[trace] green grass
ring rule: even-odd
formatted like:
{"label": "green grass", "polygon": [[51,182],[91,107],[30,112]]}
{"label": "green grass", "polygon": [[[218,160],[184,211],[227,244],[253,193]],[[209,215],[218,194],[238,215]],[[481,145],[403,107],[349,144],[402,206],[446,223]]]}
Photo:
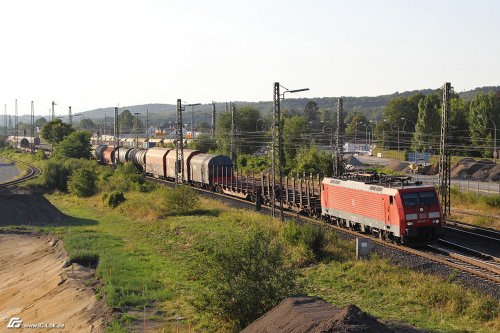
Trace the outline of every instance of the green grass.
{"label": "green grass", "polygon": [[[217,201],[202,199],[199,208],[185,215],[171,215],[161,206],[157,190],[149,193],[127,192],[125,196],[127,200],[116,209],[103,206],[99,195],[81,200],[71,195],[57,194],[46,195],[48,199],[65,214],[73,217],[64,223],[43,228],[62,240],[71,257],[83,260],[90,257],[99,257],[97,271],[103,286],[98,290],[98,296],[104,297],[110,306],[120,308],[125,312],[121,320],[116,320],[109,326],[108,331],[119,332],[127,330],[129,325],[138,325],[133,314],[126,314],[131,309],[140,309],[145,306],[159,310],[155,317],[169,324],[175,323],[174,318],[184,317],[183,324],[193,323],[199,331],[227,331],[232,328],[226,324],[212,320],[196,310],[194,304],[203,286],[203,277],[199,269],[204,264],[199,262],[201,252],[218,244],[221,239],[242,235],[255,226],[266,229],[276,237],[285,237],[282,226],[277,220],[252,212],[233,209]],[[353,256],[353,242],[340,241],[335,237],[329,237],[329,246],[321,264],[308,264],[302,268],[304,284],[309,295],[318,295],[335,304],[342,306],[353,302],[367,312],[384,320],[394,320],[437,332],[497,332],[500,328],[499,302],[493,299],[465,289],[437,277],[425,275],[391,265],[384,261],[376,258],[366,261],[354,261]],[[304,248],[289,245],[287,249],[300,268],[304,263]],[[11,227],[4,227],[6,231],[16,231]]]}
{"label": "green grass", "polygon": [[500,327],[500,303],[496,300],[482,296],[476,292],[470,291],[434,276],[426,275],[391,265],[385,260],[375,258],[368,261],[346,261],[342,263],[336,262],[314,266],[305,270],[307,287],[310,294],[317,295],[334,304],[342,306],[353,303],[371,314],[384,320],[402,322],[434,332],[497,332]]}
{"label": "green grass", "polygon": [[[169,216],[156,221],[145,222],[128,217],[120,209],[112,210],[102,207],[97,196],[86,201],[65,195],[50,195],[49,199],[66,214],[80,218],[65,226],[51,228],[62,240],[70,253],[86,250],[99,255],[99,266],[97,272],[104,282],[101,292],[111,306],[140,308],[144,305],[157,307],[163,311],[162,318],[166,320],[180,316],[185,317],[203,331],[217,331],[230,328],[221,323],[211,321],[196,311],[193,305],[203,283],[196,267],[198,254],[221,239],[243,233],[256,224],[269,229],[279,238],[281,227],[276,221],[270,223],[269,218],[252,212],[233,210],[220,203],[203,199],[201,209],[208,213],[203,215]],[[320,296],[333,303],[342,306],[353,302],[364,310],[384,320],[396,320],[438,332],[451,332],[466,331],[472,327],[481,332],[494,332],[499,328],[498,304],[488,298],[437,278],[390,265],[379,259],[357,262],[352,259],[352,244],[335,241],[325,263],[302,268],[308,294]],[[489,309],[490,316],[480,318],[479,309]],[[139,199],[143,194],[129,193],[128,200]]]}

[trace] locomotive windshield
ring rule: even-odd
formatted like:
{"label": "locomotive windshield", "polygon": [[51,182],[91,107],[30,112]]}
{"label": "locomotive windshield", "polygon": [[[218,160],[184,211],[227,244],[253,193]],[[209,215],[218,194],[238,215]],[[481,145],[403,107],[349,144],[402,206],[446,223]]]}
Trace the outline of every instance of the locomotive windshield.
{"label": "locomotive windshield", "polygon": [[424,192],[403,193],[402,195],[404,206],[408,206],[429,205],[435,205],[437,202],[436,197],[434,192],[430,191],[426,191]]}

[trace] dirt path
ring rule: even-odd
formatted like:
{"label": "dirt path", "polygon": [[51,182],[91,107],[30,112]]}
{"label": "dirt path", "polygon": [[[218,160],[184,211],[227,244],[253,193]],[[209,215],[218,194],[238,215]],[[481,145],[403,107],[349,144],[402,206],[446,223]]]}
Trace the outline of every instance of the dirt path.
{"label": "dirt path", "polygon": [[[45,236],[0,234],[0,332],[104,332],[105,307],[102,302],[97,300],[91,287],[87,286],[88,282],[92,281],[93,271],[78,265],[62,268],[67,257],[61,245],[56,241],[52,241]],[[25,324],[38,324],[36,323],[64,324],[64,328],[49,329],[45,328],[22,328]],[[17,330],[6,327],[13,316],[22,320],[21,328]]]}

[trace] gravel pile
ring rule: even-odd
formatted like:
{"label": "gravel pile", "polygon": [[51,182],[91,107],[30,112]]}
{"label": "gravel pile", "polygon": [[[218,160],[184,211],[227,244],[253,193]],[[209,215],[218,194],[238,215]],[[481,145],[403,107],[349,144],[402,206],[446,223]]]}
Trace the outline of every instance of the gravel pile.
{"label": "gravel pile", "polygon": [[407,168],[409,167],[409,163],[407,162],[405,162],[393,161],[384,166],[384,168],[394,171],[398,172],[402,172]]}
{"label": "gravel pile", "polygon": [[363,332],[384,333],[394,332],[354,305],[349,305],[344,309],[337,308],[318,297],[297,296],[286,299],[261,317],[255,321],[242,331],[242,333],[269,333],[273,332],[290,333],[337,333],[344,332],[359,333]]}
{"label": "gravel pile", "polygon": [[454,178],[468,180],[492,180],[492,176],[498,180],[500,169],[492,170],[497,166],[491,160],[485,159],[479,160],[475,160],[471,158],[464,158],[451,166],[451,177]]}

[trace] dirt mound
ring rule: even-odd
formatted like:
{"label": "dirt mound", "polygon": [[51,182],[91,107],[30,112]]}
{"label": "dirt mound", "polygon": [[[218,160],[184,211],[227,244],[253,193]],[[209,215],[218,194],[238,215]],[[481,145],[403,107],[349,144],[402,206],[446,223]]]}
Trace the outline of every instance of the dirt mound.
{"label": "dirt mound", "polygon": [[393,161],[384,166],[384,168],[394,171],[399,172],[401,172],[410,166],[408,162],[405,162]]}
{"label": "dirt mound", "polygon": [[496,182],[496,181],[500,181],[500,165],[495,165],[490,171],[489,180]]}
{"label": "dirt mound", "polygon": [[269,333],[273,332],[292,333],[308,333],[361,332],[393,332],[372,317],[366,314],[352,304],[345,309],[337,308],[318,297],[298,296],[294,296],[284,300],[277,306],[255,321],[241,332],[244,333]]}
{"label": "dirt mound", "polygon": [[439,170],[439,165],[437,164],[429,164],[429,165],[422,167],[419,168],[419,172],[423,175],[434,175],[438,174]]}
{"label": "dirt mound", "polygon": [[44,225],[56,223],[62,221],[67,217],[56,208],[42,195],[28,190],[16,189],[0,190],[0,216],[2,217],[0,220],[0,226],[5,225],[27,225],[31,224],[36,225]]}
{"label": "dirt mound", "polygon": [[451,168],[451,178],[474,180],[484,180],[490,178],[490,172],[495,166],[494,162],[488,159],[476,160],[472,158],[464,158],[453,164]]}
{"label": "dirt mound", "polygon": [[354,167],[359,167],[367,165],[363,163],[358,159],[352,155],[350,156],[352,157],[348,158],[347,163],[348,165],[352,165]]}
{"label": "dirt mound", "polygon": [[322,333],[353,332],[358,332],[387,333],[392,331],[372,317],[362,311],[354,305],[349,305],[344,309],[333,317],[325,320],[318,325],[311,333]]}

